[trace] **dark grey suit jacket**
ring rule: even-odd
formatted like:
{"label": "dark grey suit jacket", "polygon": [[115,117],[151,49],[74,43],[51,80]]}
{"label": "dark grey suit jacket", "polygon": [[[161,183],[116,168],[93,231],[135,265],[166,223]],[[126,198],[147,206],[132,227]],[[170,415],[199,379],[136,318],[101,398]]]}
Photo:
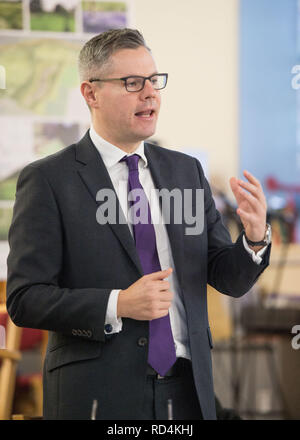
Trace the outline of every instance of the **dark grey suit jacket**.
{"label": "dark grey suit jacket", "polygon": [[[13,218],[9,235],[10,253],[8,259],[7,305],[10,316],[17,325],[49,330],[49,340],[44,367],[44,417],[48,419],[82,419],[90,417],[93,399],[98,399],[98,417],[104,419],[139,419],[146,379],[148,322],[124,319],[122,332],[111,336],[104,335],[104,324],[108,299],[111,289],[125,289],[143,275],[133,239],[127,224],[99,224],[96,219],[96,194],[102,188],[114,188],[101,157],[87,134],[81,141],[53,155],[28,165],[21,173],[18,182]],[[156,188],[205,189],[205,223],[202,235],[185,235],[184,228],[191,225],[170,223],[167,227],[175,265],[186,311],[195,383],[204,419],[216,418],[210,351],[212,344],[207,313],[206,283],[227,294],[238,297],[249,290],[268,263],[269,249],[261,265],[256,265],[244,249],[241,237],[233,245],[216,209],[199,161],[187,155],[145,143],[145,152]]]}

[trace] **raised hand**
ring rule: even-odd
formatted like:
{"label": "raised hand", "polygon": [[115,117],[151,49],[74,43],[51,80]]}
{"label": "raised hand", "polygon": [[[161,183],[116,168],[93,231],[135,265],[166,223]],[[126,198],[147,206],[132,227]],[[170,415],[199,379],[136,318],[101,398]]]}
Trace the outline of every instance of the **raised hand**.
{"label": "raised hand", "polygon": [[252,241],[260,241],[264,238],[266,229],[266,222],[267,206],[265,196],[259,180],[254,177],[250,172],[244,170],[243,174],[248,181],[244,181],[233,177],[230,180],[231,189],[236,199],[238,207],[237,211],[245,230],[246,236]]}

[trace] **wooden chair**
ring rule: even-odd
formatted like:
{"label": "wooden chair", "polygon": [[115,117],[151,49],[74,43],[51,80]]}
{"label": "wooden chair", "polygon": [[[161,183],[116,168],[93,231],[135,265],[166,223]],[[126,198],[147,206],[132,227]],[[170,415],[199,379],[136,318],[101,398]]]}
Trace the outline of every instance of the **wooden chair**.
{"label": "wooden chair", "polygon": [[[17,365],[21,358],[20,345],[21,341],[22,329],[18,327],[8,318],[6,329],[6,347],[0,349],[0,420],[4,420],[11,419],[12,407],[13,403],[16,379],[16,375]],[[5,296],[6,282],[2,281],[0,284],[0,313],[7,313],[5,303]]]}
{"label": "wooden chair", "polygon": [[[41,368],[45,355],[48,337],[48,332],[37,330],[18,327],[12,322],[8,315],[5,304],[6,292],[6,282],[0,282],[0,324],[4,325],[6,330],[6,344],[5,349],[0,346],[0,420],[5,420],[9,419],[18,420],[30,420],[41,419],[42,415],[42,402],[43,398],[42,391],[42,378],[41,369],[29,375],[17,374],[18,363],[22,360],[22,354],[29,350],[39,347],[41,358]],[[26,392],[30,394],[31,408],[19,400],[20,394],[24,396],[23,387]],[[21,409],[26,414],[12,414],[13,410],[19,411]]]}

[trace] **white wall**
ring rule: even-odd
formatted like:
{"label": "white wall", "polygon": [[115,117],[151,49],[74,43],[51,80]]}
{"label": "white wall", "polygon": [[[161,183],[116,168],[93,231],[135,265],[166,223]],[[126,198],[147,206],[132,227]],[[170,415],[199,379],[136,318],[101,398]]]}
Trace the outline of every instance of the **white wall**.
{"label": "white wall", "polygon": [[229,190],[228,179],[237,173],[238,165],[238,114],[237,110],[238,88],[238,0],[189,0],[185,2],[178,0],[135,0],[135,16],[136,26],[143,34],[155,57],[159,70],[169,72],[169,82],[167,88],[162,91],[162,106],[156,138],[163,146],[182,151],[186,148],[195,147],[208,153],[210,181],[219,180]]}

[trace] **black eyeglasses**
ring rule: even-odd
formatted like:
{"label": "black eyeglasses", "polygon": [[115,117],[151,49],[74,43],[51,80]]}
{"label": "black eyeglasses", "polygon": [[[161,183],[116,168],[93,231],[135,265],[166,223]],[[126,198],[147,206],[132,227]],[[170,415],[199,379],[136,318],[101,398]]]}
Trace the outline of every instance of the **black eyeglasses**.
{"label": "black eyeglasses", "polygon": [[129,76],[121,78],[117,78],[103,79],[93,78],[89,79],[89,82],[94,82],[98,81],[102,82],[117,81],[124,81],[125,88],[129,92],[136,92],[140,91],[144,88],[146,80],[149,80],[155,90],[160,90],[166,87],[168,78],[168,73],[158,73],[152,75],[148,77],[138,76]]}

